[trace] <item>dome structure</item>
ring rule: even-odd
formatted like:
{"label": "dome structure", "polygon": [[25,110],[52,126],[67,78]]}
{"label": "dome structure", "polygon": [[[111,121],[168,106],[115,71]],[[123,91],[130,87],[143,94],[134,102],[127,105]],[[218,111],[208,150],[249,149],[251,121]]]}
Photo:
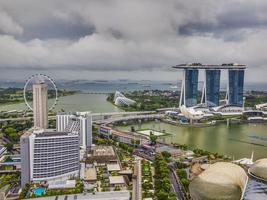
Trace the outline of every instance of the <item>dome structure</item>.
{"label": "dome structure", "polygon": [[250,173],[251,173],[256,176],[263,179],[267,180],[267,158],[262,159],[258,160],[251,166],[251,168],[249,169]]}
{"label": "dome structure", "polygon": [[135,101],[130,99],[126,97],[121,93],[118,91],[116,91],[114,97],[114,99],[113,100],[115,105],[120,106],[128,106],[136,103]]}
{"label": "dome structure", "polygon": [[194,120],[198,120],[203,118],[204,116],[204,112],[203,112],[199,110],[195,110],[194,107],[187,107],[184,105],[183,104],[180,108],[181,112],[186,118]]}
{"label": "dome structure", "polygon": [[223,162],[218,162],[211,165],[203,172],[190,183],[189,188],[190,194],[193,200],[215,200],[217,199],[224,200],[232,199],[230,200],[240,200],[247,178],[245,171],[239,166],[235,164],[231,163]]}
{"label": "dome structure", "polygon": [[116,91],[114,95],[114,97],[113,101],[115,102],[118,97],[120,97],[125,98],[125,97],[121,92],[117,91]]}

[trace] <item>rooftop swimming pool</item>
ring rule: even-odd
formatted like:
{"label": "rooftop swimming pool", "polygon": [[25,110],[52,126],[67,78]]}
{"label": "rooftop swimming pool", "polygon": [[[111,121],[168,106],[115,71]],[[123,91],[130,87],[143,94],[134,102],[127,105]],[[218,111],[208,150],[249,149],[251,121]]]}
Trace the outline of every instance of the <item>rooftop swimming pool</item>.
{"label": "rooftop swimming pool", "polygon": [[33,189],[33,193],[37,196],[40,196],[45,193],[45,188],[41,187],[40,187]]}

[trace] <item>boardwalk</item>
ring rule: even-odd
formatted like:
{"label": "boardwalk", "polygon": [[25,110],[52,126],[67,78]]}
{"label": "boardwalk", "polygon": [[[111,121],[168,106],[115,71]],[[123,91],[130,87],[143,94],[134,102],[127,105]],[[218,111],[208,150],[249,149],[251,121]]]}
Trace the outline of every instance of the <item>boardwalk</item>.
{"label": "boardwalk", "polygon": [[267,182],[260,181],[253,178],[249,178],[245,191],[243,200],[266,200],[267,198]]}

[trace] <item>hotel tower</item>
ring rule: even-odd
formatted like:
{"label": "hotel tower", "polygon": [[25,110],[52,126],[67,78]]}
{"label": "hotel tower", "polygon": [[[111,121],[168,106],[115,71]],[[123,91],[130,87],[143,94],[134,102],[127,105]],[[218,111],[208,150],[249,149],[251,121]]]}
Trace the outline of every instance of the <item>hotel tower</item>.
{"label": "hotel tower", "polygon": [[44,83],[40,83],[36,84],[33,84],[33,108],[34,122],[34,126],[35,128],[39,128],[46,129],[48,126],[48,106],[47,99],[48,88],[46,84]]}

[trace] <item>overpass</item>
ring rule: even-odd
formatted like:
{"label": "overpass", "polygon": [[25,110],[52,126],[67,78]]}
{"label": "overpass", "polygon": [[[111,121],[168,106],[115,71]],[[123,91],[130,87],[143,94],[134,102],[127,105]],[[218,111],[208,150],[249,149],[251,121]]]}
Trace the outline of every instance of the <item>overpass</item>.
{"label": "overpass", "polygon": [[[132,116],[145,115],[154,114],[157,112],[155,111],[135,111],[133,112],[110,112],[96,113],[92,113],[92,117],[94,122],[98,122],[101,120],[105,120],[109,118],[118,117],[123,117]],[[0,119],[0,123],[3,122],[18,121],[22,121],[33,120],[33,117],[19,117],[17,118],[12,118]],[[52,120],[56,119],[56,116],[48,116],[49,121],[50,120]]]}
{"label": "overpass", "polygon": [[164,117],[164,114],[144,114],[140,115],[141,114],[137,115],[130,115],[119,117],[112,117],[107,119],[103,119],[96,121],[94,121],[95,123],[100,124],[107,124],[123,121],[133,120],[137,120],[154,119],[160,119]]}

